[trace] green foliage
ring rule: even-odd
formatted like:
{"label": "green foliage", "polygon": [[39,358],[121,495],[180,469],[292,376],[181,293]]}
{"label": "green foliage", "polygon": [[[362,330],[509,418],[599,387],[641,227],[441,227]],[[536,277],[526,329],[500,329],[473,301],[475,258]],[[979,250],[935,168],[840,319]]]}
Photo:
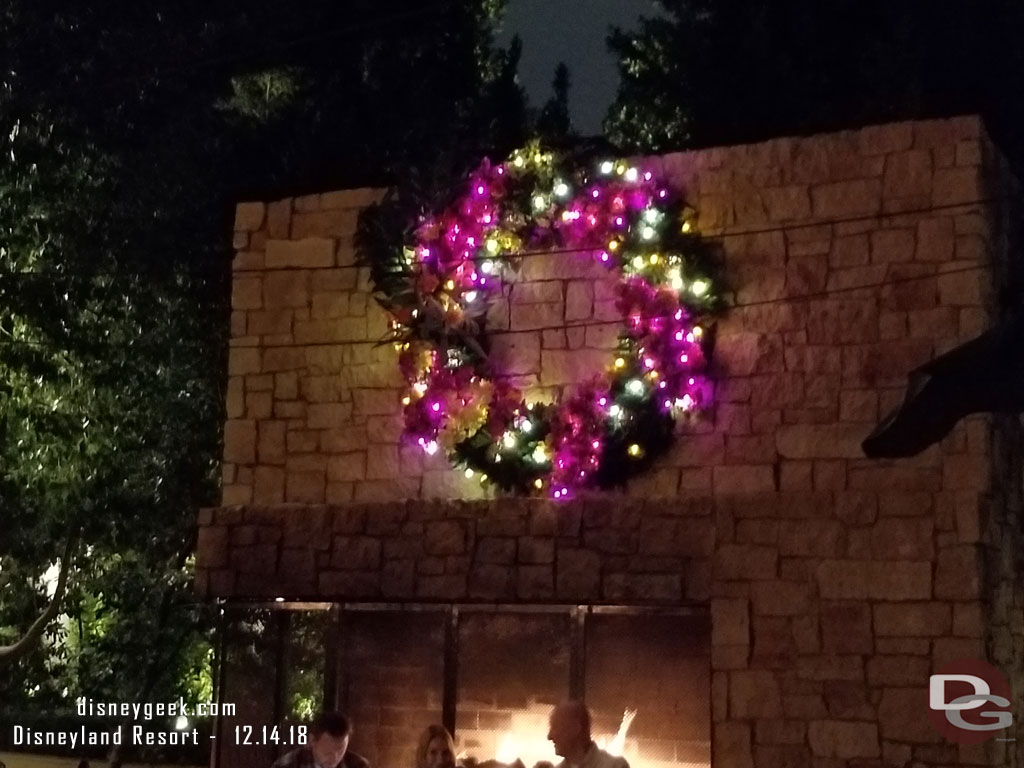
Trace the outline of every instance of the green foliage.
{"label": "green foliage", "polygon": [[[82,536],[62,614],[33,654],[0,672],[0,719],[62,709],[77,694],[123,701],[209,697],[210,610],[195,601],[190,583],[197,509],[216,503],[230,276],[231,220],[235,201],[388,182],[409,166],[430,180],[492,142],[501,131],[520,137],[524,100],[514,78],[518,55],[493,48],[492,27],[502,1],[438,2],[412,8],[398,0],[307,0],[287,6],[261,0],[236,8],[189,0],[142,5],[124,0],[95,5],[56,0],[11,0],[0,14],[0,424],[0,646],[14,641],[48,604],[44,580],[73,532]],[[303,684],[295,702],[305,708],[310,695]]]}
{"label": "green foliage", "polygon": [[1024,104],[1009,96],[1024,87],[1024,56],[1018,42],[1024,30],[1024,6],[1013,0],[957,0],[940,4],[926,0],[842,0],[827,3],[799,0],[754,4],[740,0],[658,0],[665,17],[644,20],[635,34],[613,29],[608,44],[619,59],[620,89],[604,123],[609,138],[629,150],[662,151],[688,146],[721,145],[891,121],[982,111],[1006,151],[1018,161],[1024,158]]}
{"label": "green foliage", "polygon": [[569,113],[569,98],[570,82],[569,69],[563,61],[557,65],[552,85],[552,96],[543,107],[537,121],[537,134],[542,138],[550,142],[563,142],[574,134]]}

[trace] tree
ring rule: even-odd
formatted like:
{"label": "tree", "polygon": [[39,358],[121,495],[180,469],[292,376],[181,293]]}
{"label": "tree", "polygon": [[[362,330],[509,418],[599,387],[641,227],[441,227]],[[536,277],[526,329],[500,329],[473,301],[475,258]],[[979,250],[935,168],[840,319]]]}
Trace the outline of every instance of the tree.
{"label": "tree", "polygon": [[570,82],[569,69],[563,61],[557,65],[552,85],[553,94],[543,107],[537,120],[537,133],[542,137],[551,141],[563,141],[574,134],[569,113],[569,96]]}
{"label": "tree", "polygon": [[[0,721],[52,715],[78,694],[120,701],[208,696],[211,611],[194,599],[190,581],[197,509],[217,502],[225,354],[229,309],[231,215],[236,201],[394,181],[408,169],[436,177],[523,132],[523,99],[515,78],[518,55],[494,48],[492,31],[500,0],[447,1],[411,8],[400,0],[308,1],[287,7],[261,0],[239,10],[190,0],[140,5],[124,0],[94,5],[55,0],[11,0],[0,13],[0,362],[0,577]],[[78,557],[60,551],[76,540]]]}
{"label": "tree", "polygon": [[1024,125],[1024,105],[1005,94],[1018,92],[1024,83],[1024,58],[1016,41],[1024,30],[1024,7],[1010,0],[934,3],[923,0],[843,0],[831,3],[791,0],[755,5],[737,0],[658,0],[666,17],[644,19],[637,34],[613,29],[608,44],[619,59],[620,89],[604,123],[610,138],[628,148],[651,151],[752,141],[780,135],[812,133],[871,123],[982,111],[1011,157],[1024,158],[1024,144],[1019,127]]}

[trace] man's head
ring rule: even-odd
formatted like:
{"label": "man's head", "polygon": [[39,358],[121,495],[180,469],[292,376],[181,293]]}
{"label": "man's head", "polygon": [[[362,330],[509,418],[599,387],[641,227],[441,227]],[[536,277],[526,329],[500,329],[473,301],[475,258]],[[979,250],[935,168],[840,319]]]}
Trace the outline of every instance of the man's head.
{"label": "man's head", "polygon": [[591,725],[589,712],[584,704],[578,701],[567,701],[555,707],[550,714],[548,739],[553,742],[556,754],[573,762],[579,762],[591,744]]}
{"label": "man's head", "polygon": [[311,738],[310,745],[314,760],[321,766],[325,768],[336,768],[341,762],[347,750],[352,729],[350,722],[344,715],[336,712],[325,712],[318,715],[313,721],[310,727]]}

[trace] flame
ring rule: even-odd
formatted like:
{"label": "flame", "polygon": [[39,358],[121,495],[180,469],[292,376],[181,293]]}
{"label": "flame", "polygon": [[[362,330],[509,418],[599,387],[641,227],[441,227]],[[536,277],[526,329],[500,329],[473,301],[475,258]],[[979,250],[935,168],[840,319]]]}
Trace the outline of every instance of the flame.
{"label": "flame", "polygon": [[638,710],[632,709],[625,710],[617,732],[608,744],[602,748],[610,754],[614,756],[622,756],[625,746],[626,737],[628,730],[636,716]]}
{"label": "flame", "polygon": [[519,746],[514,734],[510,732],[506,732],[501,741],[496,753],[496,758],[498,762],[509,764],[514,763],[519,756]]}

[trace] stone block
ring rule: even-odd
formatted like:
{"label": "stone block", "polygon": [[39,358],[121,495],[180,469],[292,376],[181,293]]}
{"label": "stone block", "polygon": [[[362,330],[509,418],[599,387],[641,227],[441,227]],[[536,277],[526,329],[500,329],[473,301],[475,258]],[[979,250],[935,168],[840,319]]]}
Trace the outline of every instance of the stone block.
{"label": "stone block", "polygon": [[760,193],[769,219],[774,222],[798,221],[810,218],[811,212],[811,201],[807,186],[801,185],[793,185],[789,186],[766,188]]}
{"label": "stone block", "polygon": [[755,582],[751,584],[751,598],[755,615],[779,616],[792,616],[801,615],[807,612],[810,604],[810,594],[808,585],[800,582],[776,581],[778,582]]}
{"label": "stone block", "polygon": [[932,205],[937,207],[977,203],[985,196],[981,177],[980,168],[967,166],[942,169],[937,169],[934,174],[932,194]]}
{"label": "stone block", "polygon": [[335,250],[336,246],[334,240],[323,238],[308,238],[299,240],[283,240],[269,239],[266,244],[265,255],[266,269],[312,269],[333,267],[335,263]]}
{"label": "stone block", "polygon": [[597,600],[600,596],[601,576],[601,562],[598,554],[587,550],[570,549],[562,547],[558,549],[556,571],[556,594],[561,599]]}
{"label": "stone block", "polygon": [[325,471],[310,470],[307,471],[286,472],[285,500],[289,502],[310,503],[325,503]]}
{"label": "stone block", "polygon": [[309,284],[309,272],[301,270],[268,272],[264,275],[263,284],[263,306],[269,309],[278,308],[304,308],[308,306],[310,301]]}
{"label": "stone block", "polygon": [[877,636],[941,637],[951,632],[952,611],[949,603],[927,602],[901,602],[899,603],[879,603],[874,606],[874,631]]}
{"label": "stone block", "polygon": [[264,203],[260,202],[244,202],[236,204],[234,227],[235,232],[253,232],[259,230],[263,223],[266,207]]}
{"label": "stone block", "polygon": [[256,459],[256,422],[251,420],[230,419],[225,423],[224,440],[224,461],[237,464],[254,464]]}
{"label": "stone block", "polygon": [[741,722],[725,722],[716,724],[713,730],[714,752],[716,760],[733,768],[754,768],[750,724]]}
{"label": "stone block", "polygon": [[646,602],[679,602],[683,596],[683,586],[680,574],[607,574],[603,580],[603,597],[609,601]]}
{"label": "stone block", "polygon": [[711,616],[712,646],[740,646],[749,645],[751,641],[749,605],[747,600],[727,598],[715,598],[711,604]]}
{"label": "stone block", "polygon": [[928,744],[941,742],[942,738],[932,725],[929,719],[928,692],[926,684],[918,687],[891,687],[883,689],[878,709],[878,721],[883,739],[918,744]]}
{"label": "stone block", "polygon": [[858,179],[853,180],[821,184],[811,188],[812,212],[816,218],[831,219],[874,214],[880,212],[882,186],[881,179]]}
{"label": "stone block", "polygon": [[782,699],[777,679],[772,671],[764,670],[736,670],[729,673],[729,713],[731,718],[738,719],[761,718],[782,718]]}
{"label": "stone block", "polygon": [[838,654],[871,654],[874,648],[870,605],[865,603],[824,601],[821,605],[820,623],[823,649],[827,652]]}
{"label": "stone block", "polygon": [[204,526],[199,529],[197,548],[197,564],[199,568],[212,569],[220,568],[228,565],[229,547],[228,528],[221,526]]}
{"label": "stone block", "polygon": [[971,545],[962,545],[943,549],[938,554],[935,575],[935,598],[947,600],[972,600],[980,597],[982,564],[978,547]]}
{"label": "stone block", "polygon": [[774,580],[777,575],[778,551],[772,547],[727,544],[720,547],[716,553],[713,561],[714,577],[719,580]]}
{"label": "stone block", "polygon": [[886,157],[883,185],[883,194],[886,199],[927,196],[932,193],[932,176],[933,172],[931,154],[926,148],[893,153]]}
{"label": "stone block", "polygon": [[501,372],[513,375],[536,374],[541,372],[541,340],[539,332],[506,333],[494,336],[492,340],[491,359]]}
{"label": "stone block", "polygon": [[452,555],[465,553],[467,549],[467,532],[463,524],[457,521],[448,520],[430,523],[426,524],[424,539],[425,550],[428,554],[437,555]]}
{"label": "stone block", "polygon": [[914,229],[886,229],[873,231],[870,236],[871,248],[871,264],[886,264],[908,262],[914,259],[916,241]]}
{"label": "stone block", "polygon": [[510,599],[516,596],[516,570],[510,566],[481,563],[473,566],[469,575],[469,597],[492,599]]}
{"label": "stone block", "polygon": [[576,350],[541,350],[540,383],[544,385],[561,385],[574,384],[588,379],[602,372],[610,362],[608,353],[603,350],[580,349]]}
{"label": "stone block", "polygon": [[881,752],[879,741],[878,726],[874,723],[845,721],[841,720],[824,720],[809,723],[808,740],[812,753],[818,756],[845,760],[857,758],[878,758]]}
{"label": "stone block", "polygon": [[771,465],[745,465],[715,466],[712,470],[714,491],[716,495],[741,494],[747,494],[775,490],[775,479]]}

